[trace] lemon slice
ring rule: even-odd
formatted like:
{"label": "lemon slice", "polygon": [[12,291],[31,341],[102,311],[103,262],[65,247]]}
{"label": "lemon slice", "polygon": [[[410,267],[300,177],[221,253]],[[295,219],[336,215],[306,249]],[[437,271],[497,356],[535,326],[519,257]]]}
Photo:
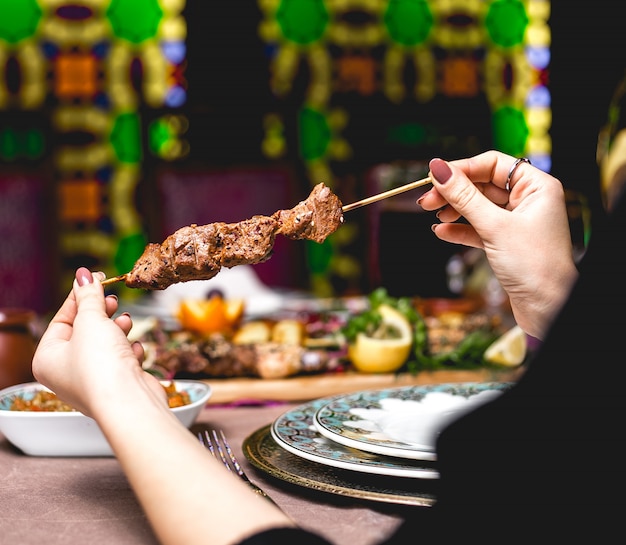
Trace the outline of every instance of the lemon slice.
{"label": "lemon slice", "polygon": [[405,316],[395,309],[387,305],[381,305],[378,309],[385,324],[392,326],[398,333],[398,337],[390,338],[377,338],[369,337],[363,333],[359,333],[354,342],[348,346],[348,356],[354,366],[358,371],[366,373],[386,373],[396,371],[405,363],[409,356],[412,345],[412,326]]}
{"label": "lemon slice", "polygon": [[490,345],[484,353],[484,359],[490,363],[506,366],[515,366],[519,365],[524,361],[527,351],[527,343],[526,334],[519,326],[515,326],[506,332]]}

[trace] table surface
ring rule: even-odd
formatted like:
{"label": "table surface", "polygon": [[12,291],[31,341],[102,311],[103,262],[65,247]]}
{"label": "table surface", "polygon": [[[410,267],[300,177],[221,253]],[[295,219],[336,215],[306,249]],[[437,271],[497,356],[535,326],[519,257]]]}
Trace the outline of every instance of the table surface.
{"label": "table surface", "polygon": [[[22,545],[82,545],[88,542],[92,545],[152,545],[158,543],[118,463],[115,458],[51,458],[26,456],[16,449],[0,433],[0,534],[3,543],[18,543]],[[428,507],[409,507],[340,496],[283,483],[261,472],[249,464],[240,449],[244,439],[297,404],[285,403],[265,406],[207,406],[197,419],[197,423],[220,427],[224,430],[239,460],[251,479],[264,488],[296,523],[303,527],[317,532],[338,545],[367,545],[376,543],[393,531],[409,510]],[[174,463],[171,471],[177,471]]]}

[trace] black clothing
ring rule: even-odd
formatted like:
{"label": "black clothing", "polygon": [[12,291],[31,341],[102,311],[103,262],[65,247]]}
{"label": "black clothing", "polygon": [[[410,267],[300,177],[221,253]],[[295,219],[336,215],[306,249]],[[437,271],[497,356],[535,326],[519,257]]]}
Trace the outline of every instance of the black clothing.
{"label": "black clothing", "polygon": [[[595,221],[588,248],[579,266],[580,276],[540,349],[517,384],[501,396],[451,424],[441,434],[437,444],[438,462],[441,475],[436,504],[430,508],[418,508],[385,544],[416,543],[462,543],[456,540],[507,543],[530,539],[537,543],[568,543],[587,539],[594,543],[610,543],[624,533],[623,513],[614,516],[615,507],[626,505],[626,309],[626,200],[623,194],[611,215]],[[245,545],[265,543],[251,539]]]}
{"label": "black clothing", "polygon": [[262,532],[242,541],[239,545],[328,545],[327,541],[317,535],[295,528],[277,528]]}

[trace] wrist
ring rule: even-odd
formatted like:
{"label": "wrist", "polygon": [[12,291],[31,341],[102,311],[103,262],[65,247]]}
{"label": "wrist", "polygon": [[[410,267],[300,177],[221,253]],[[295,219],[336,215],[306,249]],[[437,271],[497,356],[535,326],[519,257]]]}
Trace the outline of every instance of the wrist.
{"label": "wrist", "polygon": [[538,339],[543,340],[557,315],[566,301],[574,283],[578,277],[578,272],[573,262],[565,263],[560,271],[554,271],[545,279],[539,283],[539,287],[536,293],[536,297],[530,298],[525,298],[519,304],[514,306],[514,314],[517,322],[527,334]]}
{"label": "wrist", "polygon": [[119,372],[115,373],[99,384],[98,388],[94,390],[91,396],[90,410],[97,421],[120,420],[127,418],[130,412],[135,413],[154,410],[168,412],[166,392],[154,377],[147,377],[144,371],[133,363],[132,366],[122,367]]}

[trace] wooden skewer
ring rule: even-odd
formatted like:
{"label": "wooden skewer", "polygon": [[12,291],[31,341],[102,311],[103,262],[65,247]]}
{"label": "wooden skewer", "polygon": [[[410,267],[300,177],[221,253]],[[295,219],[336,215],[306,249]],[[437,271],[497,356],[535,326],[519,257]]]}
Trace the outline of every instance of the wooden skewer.
{"label": "wooden skewer", "polygon": [[345,212],[385,199],[430,183],[431,183],[431,177],[426,177],[426,178],[412,182],[407,184],[387,191],[361,200],[344,206],[342,207],[342,211]]}
{"label": "wooden skewer", "polygon": [[112,284],[119,281],[124,281],[126,278],[127,274],[124,274],[106,279],[100,283],[104,286],[106,286]]}
{"label": "wooden skewer", "polygon": [[[407,184],[387,191],[361,200],[347,205],[342,206],[342,211],[345,212],[391,197],[427,184],[432,182],[430,176],[423,179],[411,182]],[[127,274],[123,274],[103,280],[101,285],[106,286],[126,279]]]}

